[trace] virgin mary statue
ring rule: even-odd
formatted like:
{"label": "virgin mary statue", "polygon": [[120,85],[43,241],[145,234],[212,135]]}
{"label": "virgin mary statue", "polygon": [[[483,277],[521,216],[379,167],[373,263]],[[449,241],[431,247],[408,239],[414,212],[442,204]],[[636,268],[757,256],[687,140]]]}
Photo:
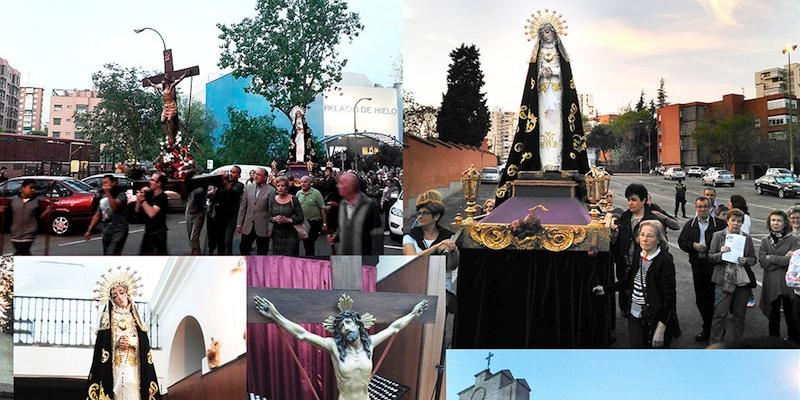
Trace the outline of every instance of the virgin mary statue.
{"label": "virgin mary statue", "polygon": [[304,164],[310,161],[314,162],[315,154],[312,132],[307,123],[304,110],[300,107],[296,106],[289,112],[292,120],[292,132],[289,147],[288,164],[300,163]]}
{"label": "virgin mary statue", "polygon": [[141,286],[135,272],[119,267],[102,275],[95,293],[95,298],[104,308],[100,317],[100,324],[97,334],[92,364],[88,378],[86,400],[160,400],[161,398],[147,333],[147,327],[140,318],[133,300],[139,293]]}
{"label": "virgin mary statue", "polygon": [[526,32],[533,41],[533,47],[523,91],[522,100],[518,115],[518,125],[508,159],[496,193],[498,204],[511,196],[511,184],[519,171],[529,171],[586,173],[589,169],[579,103],[569,58],[559,36],[566,36],[566,21],[555,11],[546,10],[535,13],[528,21]]}

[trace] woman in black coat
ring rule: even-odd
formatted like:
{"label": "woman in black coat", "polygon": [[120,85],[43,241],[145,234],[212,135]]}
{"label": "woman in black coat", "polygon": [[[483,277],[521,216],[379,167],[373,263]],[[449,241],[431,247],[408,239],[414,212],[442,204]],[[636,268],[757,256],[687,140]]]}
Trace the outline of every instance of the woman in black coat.
{"label": "woman in black coat", "polygon": [[667,244],[663,227],[659,221],[647,220],[640,223],[637,239],[642,250],[631,268],[627,269],[620,280],[605,287],[597,286],[592,290],[597,296],[625,289],[630,294],[629,339],[631,348],[669,347],[672,339],[678,337],[680,332],[676,312],[676,275],[673,260],[666,248]]}

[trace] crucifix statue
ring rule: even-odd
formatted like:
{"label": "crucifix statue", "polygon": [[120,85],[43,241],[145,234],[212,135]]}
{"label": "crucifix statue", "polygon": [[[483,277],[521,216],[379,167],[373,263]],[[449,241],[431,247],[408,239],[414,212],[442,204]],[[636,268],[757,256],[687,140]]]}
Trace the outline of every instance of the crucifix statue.
{"label": "crucifix statue", "polygon": [[[361,292],[361,264],[348,262],[333,269],[332,290],[285,289],[254,287],[248,288],[248,296],[253,299],[255,307],[248,307],[248,322],[274,322],[283,330],[295,337],[329,353],[333,368],[340,400],[370,400],[368,387],[378,368],[373,362],[376,347],[394,336],[415,320],[425,323],[436,322],[437,296],[380,292],[372,293]],[[306,330],[299,323],[321,322],[332,337],[320,336]],[[371,335],[367,330],[374,325],[387,323],[388,327]],[[354,304],[358,304],[376,314],[355,312]],[[332,304],[337,304],[338,312],[332,310]]]}
{"label": "crucifix statue", "polygon": [[175,136],[179,128],[179,122],[177,110],[177,92],[176,87],[184,78],[199,75],[199,67],[195,66],[175,71],[173,68],[172,53],[170,48],[163,52],[164,58],[164,73],[146,78],[142,81],[143,87],[152,87],[156,89],[162,97],[164,102],[162,110],[161,123],[169,144],[174,143]]}

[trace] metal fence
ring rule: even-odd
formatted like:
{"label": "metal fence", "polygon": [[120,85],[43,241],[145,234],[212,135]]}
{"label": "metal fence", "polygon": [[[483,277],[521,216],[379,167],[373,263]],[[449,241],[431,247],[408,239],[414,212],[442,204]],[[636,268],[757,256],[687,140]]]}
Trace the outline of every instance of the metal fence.
{"label": "metal fence", "polygon": [[[14,301],[13,341],[15,345],[50,345],[84,347],[93,346],[96,338],[96,334],[102,309],[97,307],[97,301],[88,299],[15,296]],[[158,333],[158,321],[157,316],[152,315],[149,304],[142,302],[136,302],[136,306],[143,323],[147,325],[151,348],[160,348]]]}

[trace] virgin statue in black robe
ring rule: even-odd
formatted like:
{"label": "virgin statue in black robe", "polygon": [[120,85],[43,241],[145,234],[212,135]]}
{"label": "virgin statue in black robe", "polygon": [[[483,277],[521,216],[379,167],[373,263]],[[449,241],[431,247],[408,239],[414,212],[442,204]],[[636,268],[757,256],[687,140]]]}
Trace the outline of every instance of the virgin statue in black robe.
{"label": "virgin statue in black robe", "polygon": [[307,123],[304,112],[300,107],[294,107],[290,113],[292,116],[292,132],[289,145],[288,158],[287,163],[291,164],[296,163],[300,163],[304,164],[315,159],[315,153],[312,133]]}
{"label": "virgin statue in black robe", "polygon": [[518,115],[518,125],[506,165],[496,191],[497,205],[511,196],[511,182],[516,178],[519,171],[552,171],[584,174],[589,170],[585,140],[579,103],[568,55],[559,37],[566,34],[566,24],[559,14],[545,10],[534,15],[529,26],[529,33],[534,42],[533,49],[524,86],[521,104]]}
{"label": "virgin statue in black robe", "polygon": [[147,332],[147,328],[139,316],[131,296],[128,295],[128,285],[117,281],[109,291],[97,334],[92,364],[87,383],[87,393],[86,400],[160,400],[161,397]]}

